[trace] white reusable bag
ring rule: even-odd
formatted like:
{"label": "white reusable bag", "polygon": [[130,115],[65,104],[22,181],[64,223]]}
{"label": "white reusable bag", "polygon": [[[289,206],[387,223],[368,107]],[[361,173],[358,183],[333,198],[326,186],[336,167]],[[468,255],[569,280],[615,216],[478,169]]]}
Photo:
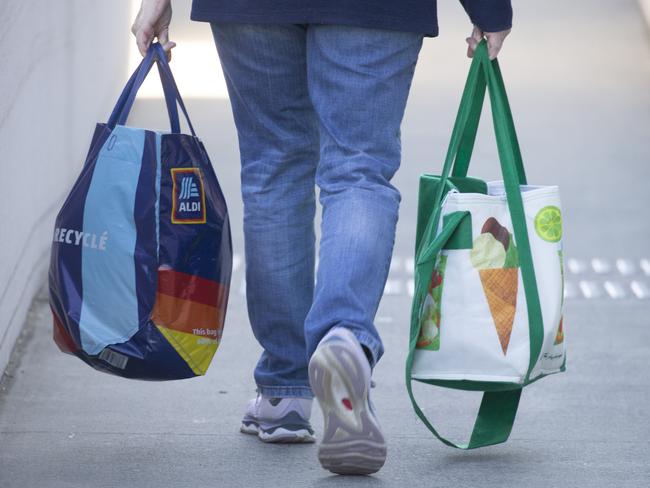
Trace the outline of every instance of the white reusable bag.
{"label": "white reusable bag", "polygon": [[[469,449],[505,442],[511,431],[523,387],[541,377],[565,370],[565,350],[563,320],[563,271],[561,206],[558,187],[528,185],[501,74],[496,60],[490,62],[484,40],[475,53],[441,176],[421,175],[415,261],[415,280],[409,349],[406,367],[407,388],[417,414],[433,434],[450,447]],[[411,381],[464,390],[483,391],[484,395],[469,443],[456,444],[440,436],[420,408],[413,394]],[[486,88],[489,92],[503,181],[489,183],[467,176],[468,169]]]}
{"label": "white reusable bag", "polygon": [[[479,271],[473,264],[470,249],[442,249],[434,270],[443,277],[438,330],[438,350],[417,344],[411,375],[414,380],[454,380],[483,381],[521,384],[525,381],[530,359],[528,316],[525,294],[519,268],[485,268]],[[531,381],[542,375],[558,372],[563,368],[565,347],[561,330],[563,293],[562,252],[561,241],[548,242],[535,231],[529,236],[543,320],[544,332],[541,352],[529,379]],[[484,223],[493,218],[506,229],[513,229],[503,182],[487,183],[488,194],[449,192],[442,206],[442,218],[455,212],[469,211],[472,236],[481,236]],[[535,221],[550,212],[559,213],[560,205],[558,188],[554,186],[521,186],[527,229],[535,229]],[[426,320],[421,309],[420,320]]]}

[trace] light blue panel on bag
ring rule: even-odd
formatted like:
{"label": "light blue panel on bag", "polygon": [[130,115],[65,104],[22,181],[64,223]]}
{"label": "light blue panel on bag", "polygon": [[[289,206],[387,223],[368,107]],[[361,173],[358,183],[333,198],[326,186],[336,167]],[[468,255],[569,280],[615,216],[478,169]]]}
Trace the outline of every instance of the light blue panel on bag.
{"label": "light blue panel on bag", "polygon": [[155,188],[156,196],[155,204],[156,230],[156,239],[157,247],[156,256],[159,257],[160,232],[160,228],[159,224],[160,220],[160,201],[161,179],[161,170],[162,166],[161,161],[161,134],[157,132],[155,133],[156,149],[156,190]]}
{"label": "light blue panel on bag", "polygon": [[138,331],[139,323],[134,254],[137,235],[134,217],[134,206],[141,168],[145,134],[144,130],[117,126],[100,151],[94,170],[92,180],[85,203],[83,223],[82,278],[83,287],[80,326],[80,334],[83,350],[90,355],[97,355],[108,345],[126,341]]}

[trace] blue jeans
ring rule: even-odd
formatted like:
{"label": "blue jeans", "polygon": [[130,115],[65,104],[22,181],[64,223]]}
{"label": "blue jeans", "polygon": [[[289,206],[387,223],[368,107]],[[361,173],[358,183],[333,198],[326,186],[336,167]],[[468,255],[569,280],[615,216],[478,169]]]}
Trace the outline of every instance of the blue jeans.
{"label": "blue jeans", "polygon": [[[244,222],[247,306],[254,335],[264,349],[254,374],[259,392],[269,396],[312,397],[307,371],[308,360],[323,336],[333,327],[347,327],[367,350],[374,365],[383,354],[383,345],[373,322],[385,286],[394,242],[400,195],[390,181],[401,163],[400,126],[422,39],[421,34],[333,25],[211,24],[227,85],[239,139]],[[318,271],[315,282],[315,185],[319,185],[319,199],[323,209]]]}

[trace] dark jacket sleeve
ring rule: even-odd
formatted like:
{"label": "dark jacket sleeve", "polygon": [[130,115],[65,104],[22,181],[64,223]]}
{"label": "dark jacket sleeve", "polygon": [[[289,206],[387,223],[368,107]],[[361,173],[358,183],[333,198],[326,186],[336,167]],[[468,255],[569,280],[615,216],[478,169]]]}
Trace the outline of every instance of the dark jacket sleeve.
{"label": "dark jacket sleeve", "polygon": [[472,22],[485,32],[496,32],[506,30],[512,28],[512,9],[510,0],[460,0],[460,1],[470,18]]}

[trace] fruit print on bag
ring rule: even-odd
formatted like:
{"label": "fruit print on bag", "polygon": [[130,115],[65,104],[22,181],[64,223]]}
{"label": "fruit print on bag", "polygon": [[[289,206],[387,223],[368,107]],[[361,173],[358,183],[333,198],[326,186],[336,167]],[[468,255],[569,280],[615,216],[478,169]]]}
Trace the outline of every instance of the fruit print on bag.
{"label": "fruit print on bag", "polygon": [[535,229],[540,238],[548,242],[554,243],[560,241],[562,237],[562,219],[560,209],[556,206],[551,205],[543,208],[536,215],[534,223],[535,225]]}
{"label": "fruit print on bag", "polygon": [[440,349],[440,331],[441,309],[441,302],[445,269],[447,259],[447,255],[440,255],[432,273],[420,314],[420,333],[416,344],[416,348],[436,351]]}
{"label": "fruit print on bag", "polygon": [[512,234],[492,216],[485,221],[480,234],[474,241],[470,256],[471,263],[478,271],[483,289],[493,320],[504,356],[507,352],[513,325],[516,308],[519,274],[518,268],[519,264],[518,255]]}

